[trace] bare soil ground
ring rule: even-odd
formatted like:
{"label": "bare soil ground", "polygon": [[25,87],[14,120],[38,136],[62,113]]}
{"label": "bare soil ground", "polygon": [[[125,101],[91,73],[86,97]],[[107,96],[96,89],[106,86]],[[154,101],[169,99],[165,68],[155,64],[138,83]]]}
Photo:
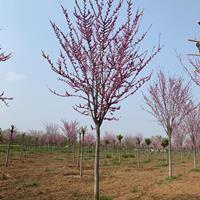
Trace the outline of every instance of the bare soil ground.
{"label": "bare soil ground", "polygon": [[[93,192],[93,160],[84,160],[84,174],[82,178],[79,177],[79,168],[72,162],[72,158],[63,153],[55,154],[50,154],[38,153],[30,155],[23,163],[17,158],[11,160],[8,168],[5,168],[2,163],[3,159],[1,157],[0,186],[0,199],[3,200],[91,200]],[[143,162],[140,168],[133,162],[125,162],[119,165],[108,159],[101,161],[100,173],[101,175],[100,186],[101,194],[110,197],[114,200],[200,200],[200,172],[192,172],[188,171],[192,168],[192,163],[188,162],[185,164],[179,163],[173,166],[174,179],[166,179],[167,175],[167,166],[157,166],[155,162]]]}

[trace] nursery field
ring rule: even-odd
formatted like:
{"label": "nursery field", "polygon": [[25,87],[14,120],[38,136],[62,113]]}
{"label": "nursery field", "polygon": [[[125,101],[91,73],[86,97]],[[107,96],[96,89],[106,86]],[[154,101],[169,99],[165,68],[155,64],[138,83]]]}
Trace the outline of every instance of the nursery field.
{"label": "nursery field", "polygon": [[[192,170],[192,157],[189,152],[182,156],[176,152],[173,157],[174,162],[173,167],[173,178],[167,178],[167,169],[166,152],[155,152],[151,153],[150,161],[146,159],[146,153],[141,153],[141,161],[139,167],[134,153],[122,154],[121,164],[119,162],[117,152],[114,155],[101,153],[100,166],[100,192],[102,200],[200,200],[200,169]],[[47,152],[40,149],[30,150],[24,159],[20,160],[18,151],[11,151],[11,157],[8,168],[4,166],[5,155],[4,151],[0,151],[0,162],[1,166],[0,183],[0,199],[3,200],[91,200],[93,195],[93,153],[85,153],[85,158],[83,164],[83,176],[79,177],[79,168],[77,165],[77,160],[70,154],[64,149],[55,149]]]}

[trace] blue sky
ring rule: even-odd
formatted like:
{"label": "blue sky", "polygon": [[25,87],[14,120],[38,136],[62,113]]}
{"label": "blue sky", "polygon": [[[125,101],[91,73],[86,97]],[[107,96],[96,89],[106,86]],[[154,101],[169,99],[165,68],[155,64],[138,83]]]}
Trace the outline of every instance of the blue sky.
{"label": "blue sky", "polygon": [[[64,18],[61,12],[60,3],[64,5],[71,13],[73,9],[73,0],[41,0],[0,0],[0,36],[0,44],[4,51],[8,52],[12,52],[12,58],[4,63],[0,63],[0,91],[5,91],[6,95],[14,97],[8,108],[0,103],[0,127],[4,129],[13,124],[20,130],[25,131],[29,129],[44,129],[43,123],[50,122],[61,124],[61,119],[65,119],[69,121],[77,119],[83,125],[89,125],[93,123],[90,118],[83,116],[73,110],[72,106],[76,100],[71,98],[60,98],[51,94],[46,87],[56,88],[61,91],[65,89],[62,83],[57,82],[57,76],[53,73],[41,54],[41,49],[48,53],[54,58],[58,55],[59,49],[58,43],[50,26],[49,19],[64,27]],[[188,38],[200,37],[200,28],[197,24],[200,19],[199,11],[200,5],[200,0],[187,1],[185,0],[171,0],[167,1],[155,0],[135,0],[134,5],[135,9],[139,8],[144,9],[144,16],[141,25],[141,30],[146,30],[151,23],[152,27],[144,44],[144,47],[149,49],[158,41],[158,37],[161,32],[161,42],[164,46],[161,52],[150,64],[145,72],[146,74],[153,70],[154,74],[151,81],[144,85],[141,90],[127,100],[121,103],[121,110],[115,115],[120,116],[120,120],[116,122],[105,122],[102,128],[102,132],[107,130],[115,133],[132,134],[143,133],[146,137],[155,134],[164,134],[163,130],[157,123],[153,117],[140,108],[145,105],[140,92],[145,92],[148,86],[156,77],[156,71],[163,69],[167,74],[172,75],[176,74],[189,80],[187,76],[182,69],[176,56],[175,51],[183,55],[190,53],[196,52],[195,46],[187,41]],[[199,93],[200,89],[192,84],[193,93],[196,100],[200,99]]]}

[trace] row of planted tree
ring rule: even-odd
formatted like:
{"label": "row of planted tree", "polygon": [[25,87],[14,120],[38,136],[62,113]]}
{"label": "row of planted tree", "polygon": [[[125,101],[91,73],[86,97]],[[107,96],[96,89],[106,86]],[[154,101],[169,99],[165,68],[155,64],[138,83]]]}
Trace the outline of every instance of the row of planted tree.
{"label": "row of planted tree", "polygon": [[[94,133],[88,131],[86,127],[81,127],[77,120],[69,122],[62,120],[62,126],[50,123],[45,125],[45,131],[34,130],[30,130],[27,132],[19,132],[12,124],[11,129],[1,130],[0,128],[0,141],[1,147],[6,154],[5,159],[6,157],[5,165],[8,166],[10,148],[14,151],[18,150],[20,159],[23,160],[27,157],[30,151],[43,151],[46,153],[60,149],[72,157],[73,162],[82,165],[83,154],[86,153],[84,157],[88,156],[94,158],[94,152],[95,140]],[[142,134],[132,135],[113,134],[113,133],[106,132],[101,138],[100,145],[100,158],[118,158],[118,162],[121,163],[121,157],[135,157],[139,167],[140,165],[140,154],[145,153],[148,163],[150,160],[151,154],[154,152],[162,152],[166,154],[168,150],[169,143],[169,139],[158,135],[148,138],[144,138]],[[194,155],[194,167],[195,169],[197,164],[196,153],[196,149],[200,149],[200,137],[195,137],[195,144],[193,141],[193,135],[188,134],[185,132],[179,132],[185,130],[182,126],[182,129],[176,131],[172,138],[172,150],[175,152],[180,152],[181,160],[184,153],[193,151]],[[167,158],[165,154],[163,158]],[[80,170],[80,174],[82,174],[82,170]],[[80,169],[82,169],[81,165]]]}
{"label": "row of planted tree", "polygon": [[[139,10],[133,11],[133,4],[131,0],[125,1],[121,0],[117,1],[110,0],[106,1],[102,0],[76,1],[72,16],[62,5],[61,8],[66,22],[67,32],[61,30],[57,24],[51,21],[51,25],[60,45],[60,50],[57,61],[53,62],[48,54],[42,52],[43,57],[45,58],[53,72],[59,77],[58,80],[64,83],[67,87],[62,94],[50,89],[53,94],[63,97],[75,97],[81,100],[79,104],[75,105],[73,108],[80,113],[92,118],[96,130],[95,145],[94,184],[94,199],[99,200],[99,161],[101,141],[100,140],[102,123],[106,120],[116,120],[114,113],[120,109],[120,102],[132,95],[145,83],[151,78],[151,72],[144,76],[140,76],[142,71],[146,69],[152,59],[159,53],[162,48],[160,42],[149,51],[149,47],[144,48],[143,42],[147,35],[148,31],[140,34],[140,22],[144,12]],[[164,129],[168,137],[168,143],[169,177],[172,177],[172,157],[171,150],[174,148],[192,148],[194,153],[194,167],[196,167],[196,150],[199,145],[200,121],[200,111],[198,103],[193,103],[190,93],[190,84],[185,84],[181,78],[173,77],[167,78],[163,72],[159,72],[157,81],[149,87],[148,94],[144,96],[148,109],[145,109],[153,115]],[[199,54],[190,54],[187,64],[192,66],[194,70],[190,73],[188,69],[180,57],[181,63],[194,82],[200,85],[200,63]],[[46,133],[29,138],[31,144],[33,139],[36,144],[56,145],[60,144],[65,140],[63,136],[57,134],[53,135],[46,131]],[[73,149],[77,137],[71,136],[68,139],[68,143]],[[0,53],[0,61],[5,61],[10,58],[10,54]],[[2,92],[0,99],[5,103],[13,98],[6,98]],[[126,143],[122,136],[118,136],[120,146]],[[193,40],[196,44],[199,51],[200,49],[200,41]],[[136,139],[137,146],[142,145]],[[126,6],[126,15],[123,11]],[[12,139],[9,139],[8,148]],[[154,141],[150,141],[152,146]],[[24,136],[25,139],[29,136]]]}

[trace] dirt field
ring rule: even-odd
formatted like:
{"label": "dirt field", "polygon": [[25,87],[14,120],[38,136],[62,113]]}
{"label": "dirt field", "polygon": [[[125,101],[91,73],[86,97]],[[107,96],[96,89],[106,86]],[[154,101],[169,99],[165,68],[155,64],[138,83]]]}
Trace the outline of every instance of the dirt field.
{"label": "dirt field", "polygon": [[[31,154],[23,163],[17,158],[11,160],[8,169],[1,165],[0,184],[0,199],[3,200],[91,200],[93,192],[93,160],[84,160],[84,174],[82,178],[78,176],[79,170],[75,163],[72,162],[72,158],[70,158],[63,153],[55,154],[57,153],[50,154],[38,153],[36,154]],[[121,164],[113,163],[108,159],[106,160],[102,160],[100,170],[101,177],[100,186],[101,194],[105,196],[110,197],[114,200],[200,200],[200,172],[193,172],[189,171],[192,167],[192,163],[187,162],[186,164],[180,163],[174,165],[174,179],[167,179],[167,166],[156,166],[155,162],[142,162],[140,168],[138,168],[136,163],[129,161]],[[3,160],[1,157],[1,164]]]}

